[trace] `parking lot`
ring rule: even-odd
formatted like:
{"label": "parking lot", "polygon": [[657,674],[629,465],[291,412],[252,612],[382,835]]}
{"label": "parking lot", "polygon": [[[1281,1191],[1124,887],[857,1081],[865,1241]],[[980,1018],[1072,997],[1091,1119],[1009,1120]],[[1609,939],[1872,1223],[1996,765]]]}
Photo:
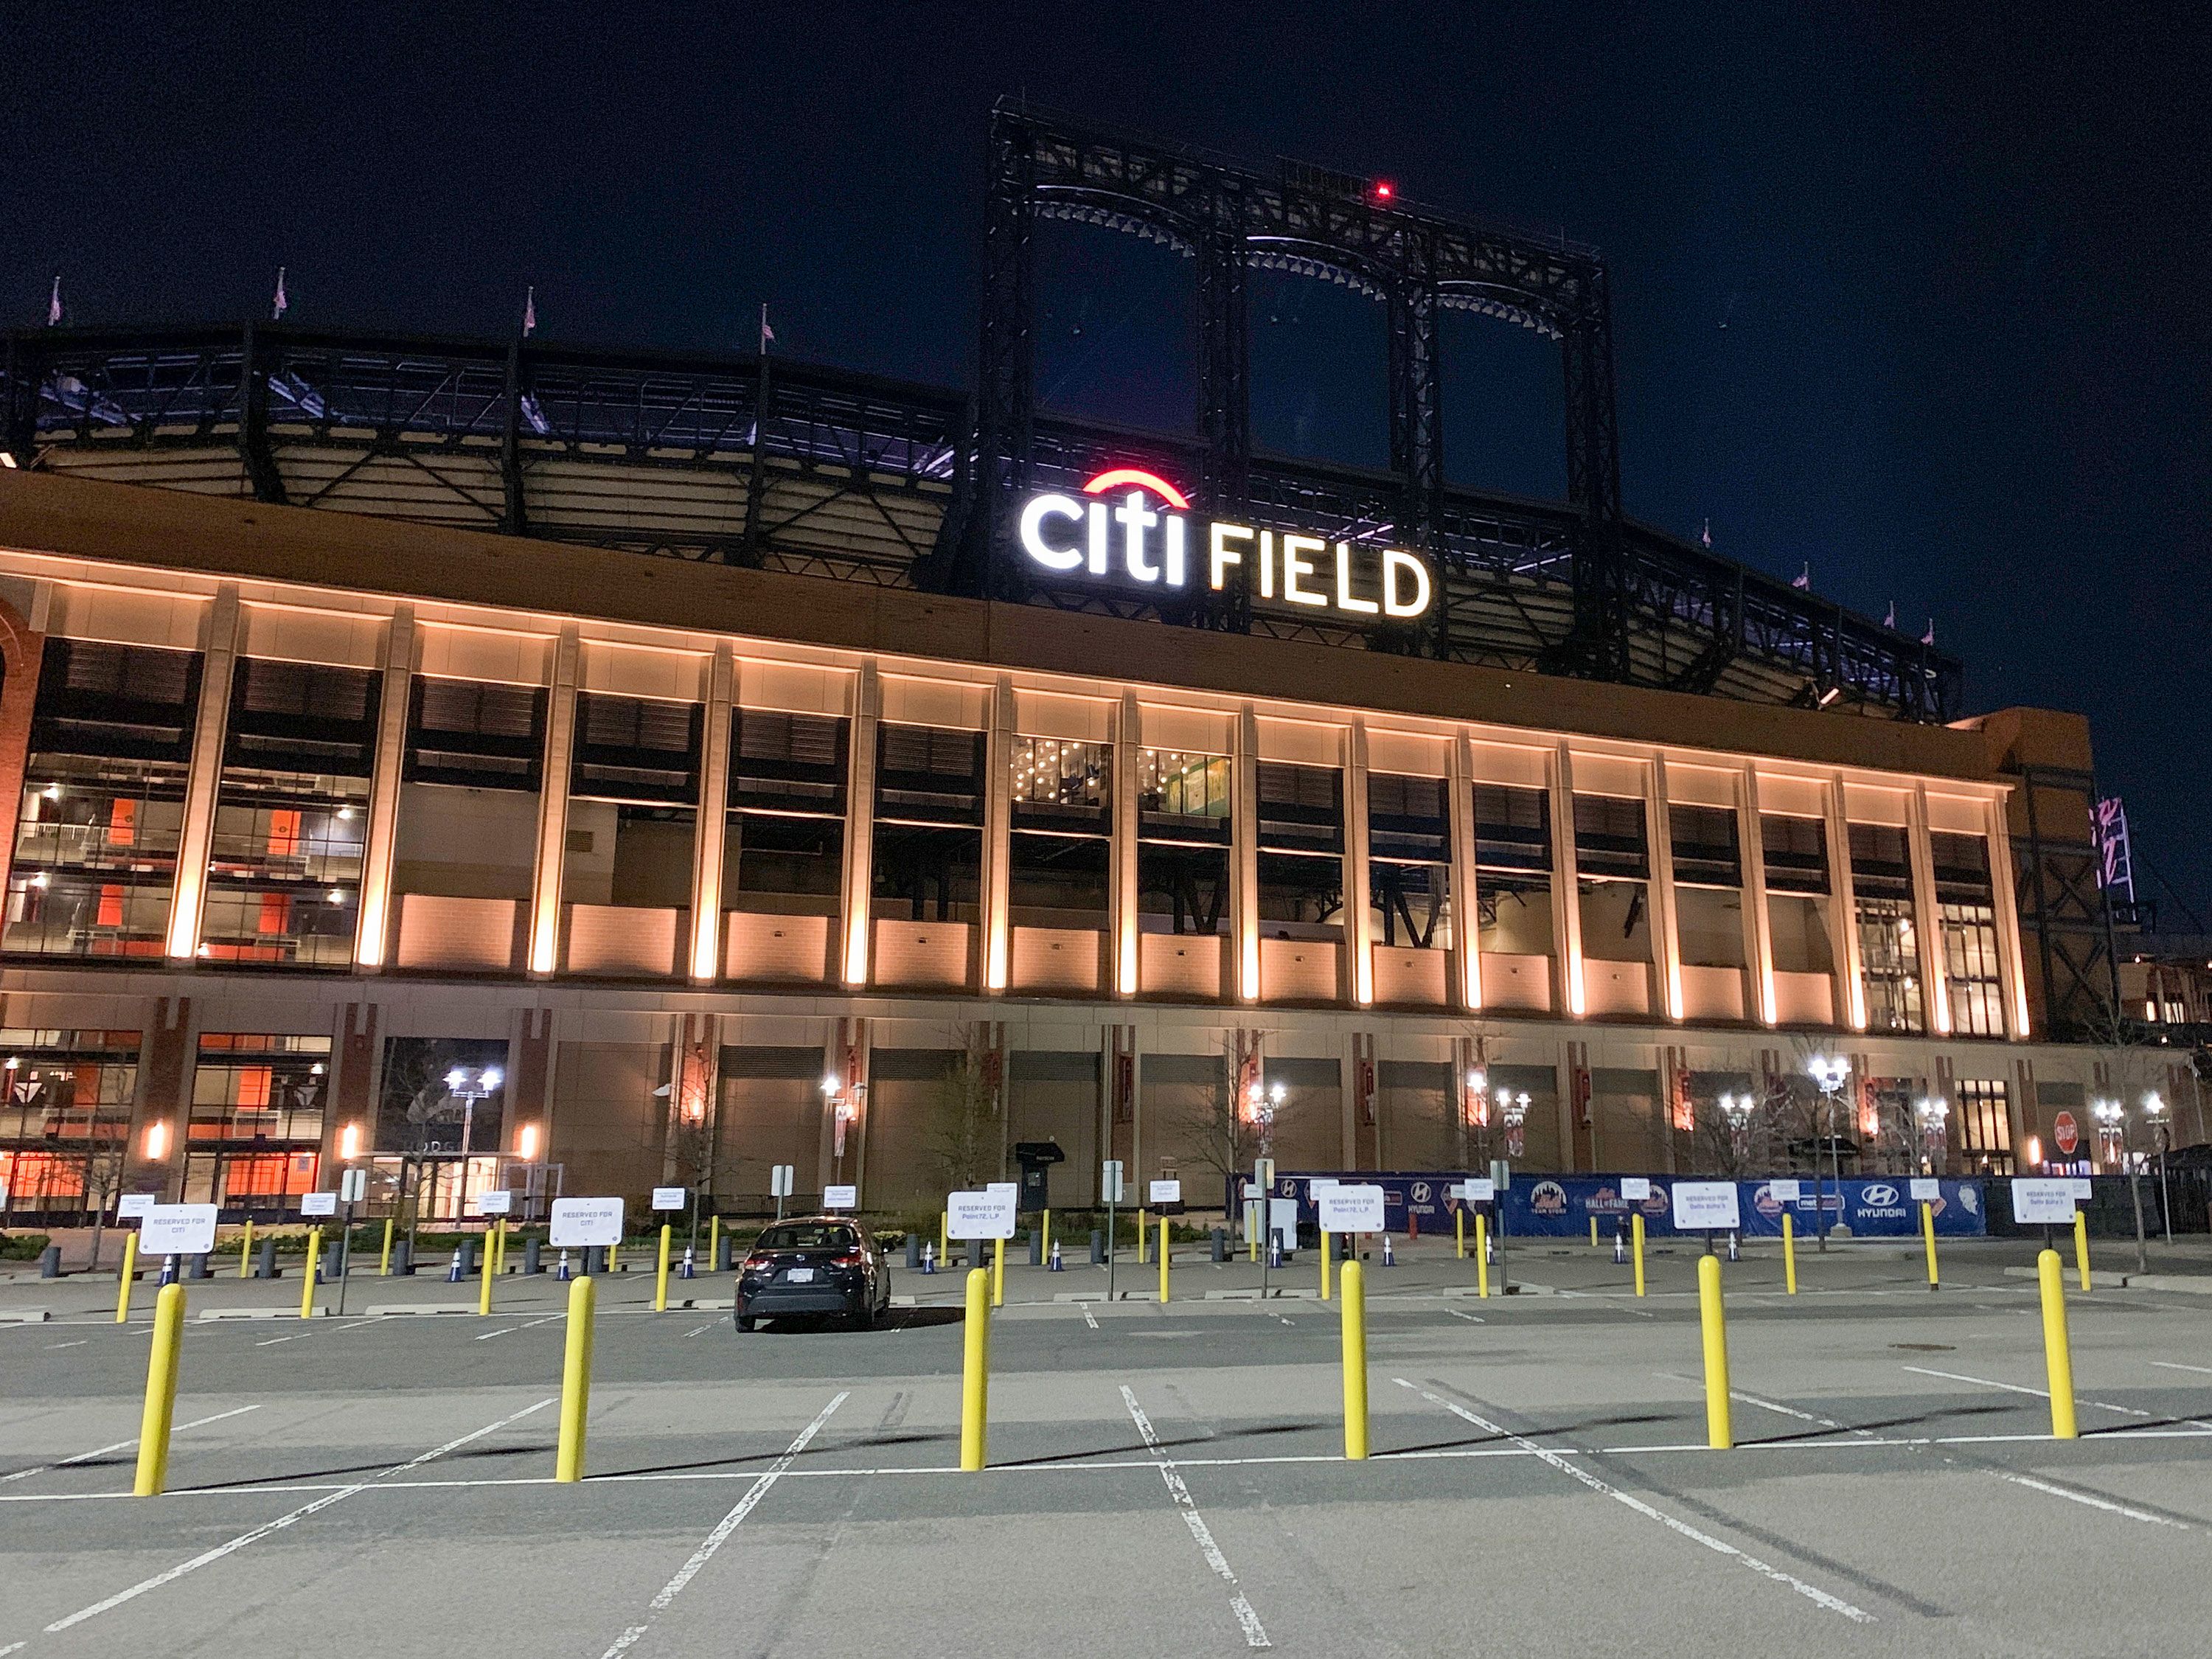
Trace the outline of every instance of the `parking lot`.
{"label": "parking lot", "polygon": [[[1727,1267],[1736,1450],[1707,1449],[1691,1246],[1655,1253],[1645,1299],[1606,1254],[1547,1243],[1513,1252],[1516,1296],[1475,1297],[1473,1264],[1431,1243],[1367,1274],[1374,1458],[1343,1462],[1338,1306],[1316,1299],[1310,1256],[1273,1279],[1291,1295],[1255,1300],[1256,1268],[1179,1261],[1164,1308],[1153,1271],[1123,1261],[1113,1304],[1099,1272],[1012,1267],[994,1332],[988,1469],[959,1472],[960,1278],[897,1274],[902,1304],[885,1329],[734,1332],[724,1310],[651,1308],[650,1273],[603,1280],[586,1480],[552,1484],[566,1285],[509,1278],[491,1318],[475,1316],[475,1286],[356,1278],[345,1318],[199,1319],[210,1308],[297,1309],[296,1281],[194,1284],[167,1496],[130,1498],[152,1289],[129,1324],[114,1324],[112,1279],[0,1285],[0,1310],[45,1305],[46,1322],[0,1326],[0,1654],[286,1653],[321,1646],[387,1654],[1032,1654],[1054,1650],[1409,1654],[1504,1647],[1712,1656],[1814,1644],[1875,1654],[2169,1654],[2202,1650],[2201,1578],[2212,1535],[2212,1299],[2099,1280],[2069,1300],[2083,1438],[2051,1441],[2030,1246],[1993,1243],[1947,1249],[1943,1291],[1929,1292],[1917,1249],[1869,1244],[1800,1255],[1802,1295],[1788,1297],[1771,1247]],[[672,1285],[678,1300],[727,1299],[725,1276]],[[467,1306],[465,1315],[368,1314],[392,1304]]]}

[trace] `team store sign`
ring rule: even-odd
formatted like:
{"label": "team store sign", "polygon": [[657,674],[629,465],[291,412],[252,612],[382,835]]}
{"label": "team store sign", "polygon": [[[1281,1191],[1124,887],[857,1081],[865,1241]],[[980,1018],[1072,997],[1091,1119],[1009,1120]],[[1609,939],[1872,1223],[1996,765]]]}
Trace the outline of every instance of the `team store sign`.
{"label": "team store sign", "polygon": [[[1054,491],[1030,497],[1019,514],[1018,539],[1024,554],[1048,571],[1107,578],[1120,574],[1134,581],[1181,591],[1190,584],[1191,537],[1188,501],[1182,493],[1155,474],[1131,467],[1101,471],[1083,487],[1084,499]],[[1281,532],[1216,520],[1205,524],[1205,581],[1213,592],[1225,588],[1233,569],[1256,575],[1256,597],[1354,617],[1413,618],[1427,612],[1433,596],[1429,570],[1409,552]]]}

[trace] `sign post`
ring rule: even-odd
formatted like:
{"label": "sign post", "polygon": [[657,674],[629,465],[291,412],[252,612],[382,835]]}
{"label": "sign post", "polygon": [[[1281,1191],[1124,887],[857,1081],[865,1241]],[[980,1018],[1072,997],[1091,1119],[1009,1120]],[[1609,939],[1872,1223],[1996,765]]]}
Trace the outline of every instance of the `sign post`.
{"label": "sign post", "polygon": [[776,1218],[779,1222],[783,1218],[784,1200],[793,1193],[794,1166],[790,1164],[779,1164],[772,1167],[771,1178],[771,1194],[776,1200]]}
{"label": "sign post", "polygon": [[1121,1160],[1105,1160],[1102,1168],[1102,1188],[1109,1215],[1108,1234],[1109,1301],[1114,1300],[1116,1259],[1117,1231],[1116,1208],[1122,1200],[1124,1194],[1125,1165]]}

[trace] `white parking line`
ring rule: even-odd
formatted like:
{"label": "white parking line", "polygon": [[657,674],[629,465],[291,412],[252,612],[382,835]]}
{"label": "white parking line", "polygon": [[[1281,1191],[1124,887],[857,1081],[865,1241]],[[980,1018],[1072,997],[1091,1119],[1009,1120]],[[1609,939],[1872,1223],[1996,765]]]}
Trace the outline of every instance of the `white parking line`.
{"label": "white parking line", "polygon": [[[2046,1390],[1962,1374],[1907,1364],[1901,1368],[1907,1371],[1945,1379],[1963,1382],[2047,1400],[2051,1397]],[[2145,1420],[2157,1420],[2157,1414],[2148,1411],[2076,1395],[2078,1403],[2094,1407],[2100,1409]],[[2212,1430],[2212,1424],[2196,1419],[2177,1419],[2196,1429]]]}
{"label": "white parking line", "polygon": [[[128,1439],[46,1464],[15,1471],[0,1477],[0,1485],[21,1480],[52,1469],[82,1463],[107,1454],[136,1446],[139,1437],[135,1436]],[[172,1431],[173,1435],[260,1408],[257,1404],[235,1408],[175,1426]]]}
{"label": "white parking line", "polygon": [[1466,1421],[1520,1446],[1571,1478],[1709,1549],[1788,1587],[1821,1607],[1857,1623],[1875,1623],[1875,1616],[1837,1596],[1771,1565],[1613,1486],[1574,1464],[1566,1458],[1514,1433],[1456,1403],[1401,1377],[1393,1381]]}
{"label": "white parking line", "polygon": [[1125,1404],[1146,1446],[1151,1449],[1167,1488],[1208,1566],[1230,1587],[1231,1609],[1250,1649],[1264,1649],[1273,1646],[1263,1626],[1243,1592],[1237,1578],[1198,1510],[1174,1462],[1167,1458],[1151,1423],[1130,1388],[1125,1384],[1119,1388]]}
{"label": "white parking line", "polygon": [[367,1480],[349,1485],[240,1535],[45,1626],[45,1633],[59,1633],[224,1558],[372,1486],[388,1476],[404,1474],[556,1403],[550,1396],[508,1416],[389,1468]]}
{"label": "white parking line", "polygon": [[665,1611],[744,1520],[832,1415],[849,1396],[849,1390],[840,1390],[775,1462],[757,1476],[751,1486],[650,1602],[646,1620],[627,1628],[604,1653],[601,1659],[617,1659],[649,1632],[652,1616]]}
{"label": "white parking line", "polygon": [[1455,1308],[1449,1308],[1444,1310],[1451,1316],[1471,1322],[1480,1323],[1487,1322],[1480,1317]]}
{"label": "white parking line", "polygon": [[1088,1304],[1079,1304],[1084,1318],[1088,1327],[1095,1331],[1101,1328],[1098,1322]]}
{"label": "white parking line", "polygon": [[2191,1529],[2189,1523],[2028,1476],[1998,1471],[1990,1471],[2000,1479],[2016,1485],[2136,1521],[2185,1530]]}
{"label": "white parking line", "polygon": [[2212,1376],[2212,1367],[2154,1360],[2150,1362],[2154,1366]]}

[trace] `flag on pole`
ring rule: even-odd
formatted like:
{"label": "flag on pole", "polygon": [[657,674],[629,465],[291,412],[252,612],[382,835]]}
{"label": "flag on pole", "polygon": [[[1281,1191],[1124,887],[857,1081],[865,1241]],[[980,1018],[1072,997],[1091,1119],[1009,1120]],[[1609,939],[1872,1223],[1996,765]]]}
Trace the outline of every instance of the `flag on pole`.
{"label": "flag on pole", "polygon": [[1809,561],[1804,563],[1800,574],[1792,580],[1792,587],[1798,589],[1809,591],[1810,584]]}
{"label": "flag on pole", "polygon": [[1889,601],[1884,619],[1884,626],[1894,629],[1897,626],[1896,607],[1893,599]]}
{"label": "flag on pole", "polygon": [[527,289],[521,327],[523,337],[529,337],[537,325],[537,319],[534,307],[534,284]]}
{"label": "flag on pole", "polygon": [[760,308],[760,350],[762,355],[765,356],[770,344],[774,342],[776,337],[769,321],[767,306],[763,301]]}
{"label": "flag on pole", "polygon": [[53,280],[48,310],[47,326],[58,325],[63,320],[64,308],[61,293],[60,277],[58,273]]}
{"label": "flag on pole", "polygon": [[1936,642],[1936,634],[1932,617],[1928,623],[1926,629],[1920,641],[1924,646],[1933,647]]}
{"label": "flag on pole", "polygon": [[272,321],[280,322],[289,307],[289,300],[286,289],[286,268],[280,265],[276,276],[272,305]]}
{"label": "flag on pole", "polygon": [[1703,547],[1710,551],[1713,544],[1710,527],[1710,521],[1709,518],[1702,521],[1700,540]]}

